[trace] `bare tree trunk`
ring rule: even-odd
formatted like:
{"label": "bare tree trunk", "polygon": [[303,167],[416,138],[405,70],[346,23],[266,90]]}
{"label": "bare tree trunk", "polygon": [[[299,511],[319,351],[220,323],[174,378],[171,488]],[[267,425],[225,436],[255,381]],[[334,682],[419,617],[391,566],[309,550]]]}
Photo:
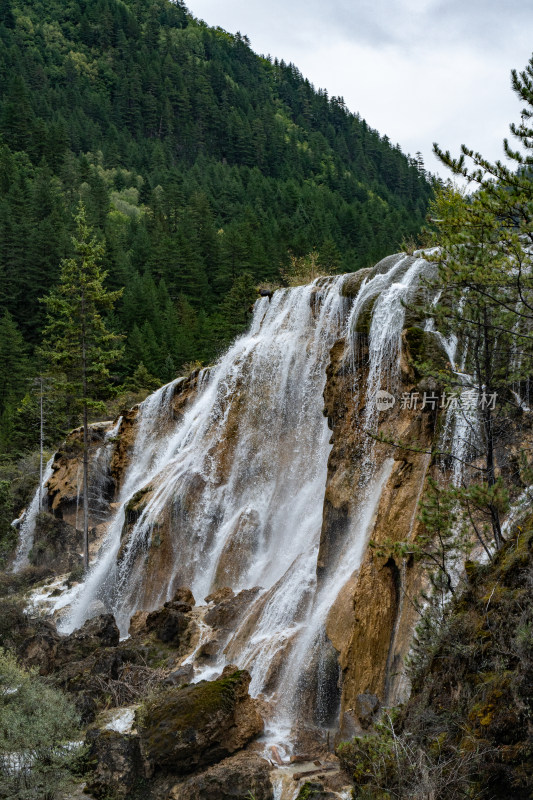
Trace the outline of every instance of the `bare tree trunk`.
{"label": "bare tree trunk", "polygon": [[42,510],[43,480],[43,461],[44,439],[44,429],[43,406],[43,379],[41,375],[40,380],[40,467],[39,490],[39,512],[43,511]]}
{"label": "bare tree trunk", "polygon": [[88,484],[88,453],[89,447],[88,414],[87,399],[88,395],[87,384],[87,363],[86,342],[85,319],[85,296],[82,292],[82,374],[83,396],[83,561],[85,573],[89,567],[89,507]]}
{"label": "bare tree trunk", "polygon": [[88,438],[88,420],[87,405],[84,401],[83,420],[83,552],[84,568],[87,572],[89,565],[89,536],[88,531],[89,527],[88,522],[89,513],[88,502],[88,451],[89,445]]}
{"label": "bare tree trunk", "polygon": [[[489,402],[482,411],[486,451],[486,469],[488,486],[491,488],[496,484],[495,463],[493,421]],[[487,308],[485,305],[483,311],[484,335],[484,385],[482,389],[487,397],[492,394],[492,361],[493,355],[490,349],[490,327]],[[499,509],[493,504],[489,504],[489,509],[494,539],[497,550],[501,549],[503,542]]]}

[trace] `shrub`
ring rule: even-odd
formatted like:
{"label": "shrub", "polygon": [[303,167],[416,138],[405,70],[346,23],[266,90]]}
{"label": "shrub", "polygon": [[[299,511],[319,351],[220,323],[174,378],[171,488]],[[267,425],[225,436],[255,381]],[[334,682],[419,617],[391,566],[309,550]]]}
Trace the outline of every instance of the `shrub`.
{"label": "shrub", "polygon": [[27,671],[21,668],[12,654],[0,648],[0,797],[16,800],[54,800],[69,776],[69,769],[79,756],[79,747],[74,744],[81,738],[77,715],[71,702],[60,692],[50,687],[33,671]]}
{"label": "shrub", "polygon": [[293,253],[289,253],[289,262],[288,266],[280,269],[281,276],[288,286],[294,287],[307,284],[313,282],[316,278],[326,276],[331,274],[332,270],[321,262],[319,253],[314,249],[309,253],[302,257],[297,257]]}
{"label": "shrub", "polygon": [[384,715],[382,722],[377,724],[374,733],[340,744],[337,751],[343,769],[352,774],[355,786],[354,797],[358,800],[425,800],[429,798],[452,800],[470,796],[468,791],[473,790],[482,758],[487,755],[489,748],[466,737],[460,748],[452,744],[445,729],[431,737],[419,738],[414,731],[401,730],[401,712],[393,709]]}

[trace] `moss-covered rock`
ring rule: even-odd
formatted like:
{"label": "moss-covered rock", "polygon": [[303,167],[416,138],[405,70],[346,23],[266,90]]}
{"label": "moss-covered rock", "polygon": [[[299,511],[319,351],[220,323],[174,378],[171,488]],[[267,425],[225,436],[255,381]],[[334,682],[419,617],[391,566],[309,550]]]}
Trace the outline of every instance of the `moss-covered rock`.
{"label": "moss-covered rock", "polygon": [[144,756],[153,770],[185,774],[217,762],[241,749],[263,730],[263,722],[255,703],[248,695],[250,676],[246,671],[226,669],[218,680],[196,684],[182,688],[171,688],[163,691],[145,703],[139,714],[139,728]]}
{"label": "moss-covered rock", "polygon": [[332,792],[325,790],[323,784],[317,781],[306,781],[301,787],[295,800],[334,800],[339,796]]}
{"label": "moss-covered rock", "polygon": [[215,604],[214,608],[210,609],[205,616],[205,622],[214,629],[229,630],[243,615],[249,608],[251,604],[256,598],[260,591],[259,587],[247,590],[243,590],[236,595],[226,596]]}
{"label": "moss-covered rock", "polygon": [[362,269],[354,273],[347,275],[344,280],[341,289],[341,296],[348,298],[355,298],[360,290],[363,280],[367,277],[371,270],[369,267],[365,269]]}
{"label": "moss-covered rock", "polygon": [[428,331],[416,326],[407,327],[404,334],[405,341],[408,347],[410,361],[418,374],[420,365],[427,363],[431,365],[431,369],[435,373],[449,370],[451,366],[446,353],[438,336],[435,332]]}
{"label": "moss-covered rock", "polygon": [[126,527],[135,523],[139,519],[146,507],[148,499],[147,495],[149,495],[153,490],[152,486],[148,485],[136,492],[128,502],[125,507],[125,525]]}
{"label": "moss-covered rock", "polygon": [[36,519],[33,545],[29,555],[29,560],[32,565],[40,567],[49,567],[57,574],[65,573],[73,570],[83,562],[79,551],[82,549],[82,534],[73,526],[61,520],[46,512],[41,512]]}
{"label": "moss-covered rock", "polygon": [[378,297],[377,295],[370,298],[366,301],[357,318],[355,323],[354,332],[361,334],[369,334],[372,321],[373,310]]}

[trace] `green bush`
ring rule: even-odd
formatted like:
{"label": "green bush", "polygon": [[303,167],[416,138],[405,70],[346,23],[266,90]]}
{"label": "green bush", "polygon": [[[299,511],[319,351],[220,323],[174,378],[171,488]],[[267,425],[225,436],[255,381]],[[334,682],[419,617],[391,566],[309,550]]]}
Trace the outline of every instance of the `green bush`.
{"label": "green bush", "polygon": [[376,724],[374,732],[340,744],[337,751],[342,768],[353,776],[355,800],[425,800],[432,797],[441,800],[457,800],[462,797],[475,797],[476,778],[482,758],[487,756],[489,748],[465,735],[461,747],[454,744],[445,729],[428,737],[422,736],[423,731],[407,730],[402,723],[402,713],[398,708],[385,712],[381,722]]}
{"label": "green bush", "polygon": [[8,555],[13,549],[17,541],[17,534],[15,530],[11,525],[13,517],[13,502],[10,484],[5,480],[0,480],[0,566],[4,566]]}
{"label": "green bush", "polygon": [[12,800],[54,800],[70,776],[70,769],[78,757],[80,748],[75,744],[81,739],[78,718],[72,703],[60,692],[50,687],[33,671],[27,671],[21,668],[12,654],[0,648],[0,797]]}

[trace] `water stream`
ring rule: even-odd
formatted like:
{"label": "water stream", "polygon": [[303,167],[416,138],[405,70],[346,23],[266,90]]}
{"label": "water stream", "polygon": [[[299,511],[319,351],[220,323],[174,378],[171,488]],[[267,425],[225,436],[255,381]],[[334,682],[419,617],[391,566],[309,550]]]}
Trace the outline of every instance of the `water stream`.
{"label": "water stream", "polygon": [[[83,584],[73,590],[74,600],[69,615],[61,621],[65,633],[77,628],[93,613],[96,600],[114,614],[123,636],[127,634],[130,617],[138,608],[155,607],[170,599],[178,586],[190,586],[199,605],[212,590],[229,585],[235,592],[260,586],[260,590],[217,658],[195,677],[209,677],[231,662],[251,672],[251,693],[271,701],[265,744],[275,744],[282,755],[289,756],[296,722],[305,719],[327,728],[335,699],[322,693],[331,680],[330,645],[325,635],[325,623],[339,593],[360,566],[394,461],[376,453],[370,436],[363,461],[364,482],[358,489],[353,520],[322,581],[316,579],[331,433],[323,413],[323,394],[331,347],[341,336],[346,338],[345,362],[354,372],[354,403],[365,392],[360,425],[375,431],[380,417],[376,402],[379,391],[397,392],[400,386],[401,341],[407,307],[429,262],[401,254],[382,261],[363,280],[357,296],[351,303],[341,295],[343,276],[318,280],[307,286],[281,290],[256,302],[249,331],[236,340],[215,366],[199,374],[196,395],[177,418],[173,400],[185,385],[182,378],[161,388],[139,406],[134,442],[101,550]],[[365,374],[360,372],[361,338],[358,328],[367,312]]]}

